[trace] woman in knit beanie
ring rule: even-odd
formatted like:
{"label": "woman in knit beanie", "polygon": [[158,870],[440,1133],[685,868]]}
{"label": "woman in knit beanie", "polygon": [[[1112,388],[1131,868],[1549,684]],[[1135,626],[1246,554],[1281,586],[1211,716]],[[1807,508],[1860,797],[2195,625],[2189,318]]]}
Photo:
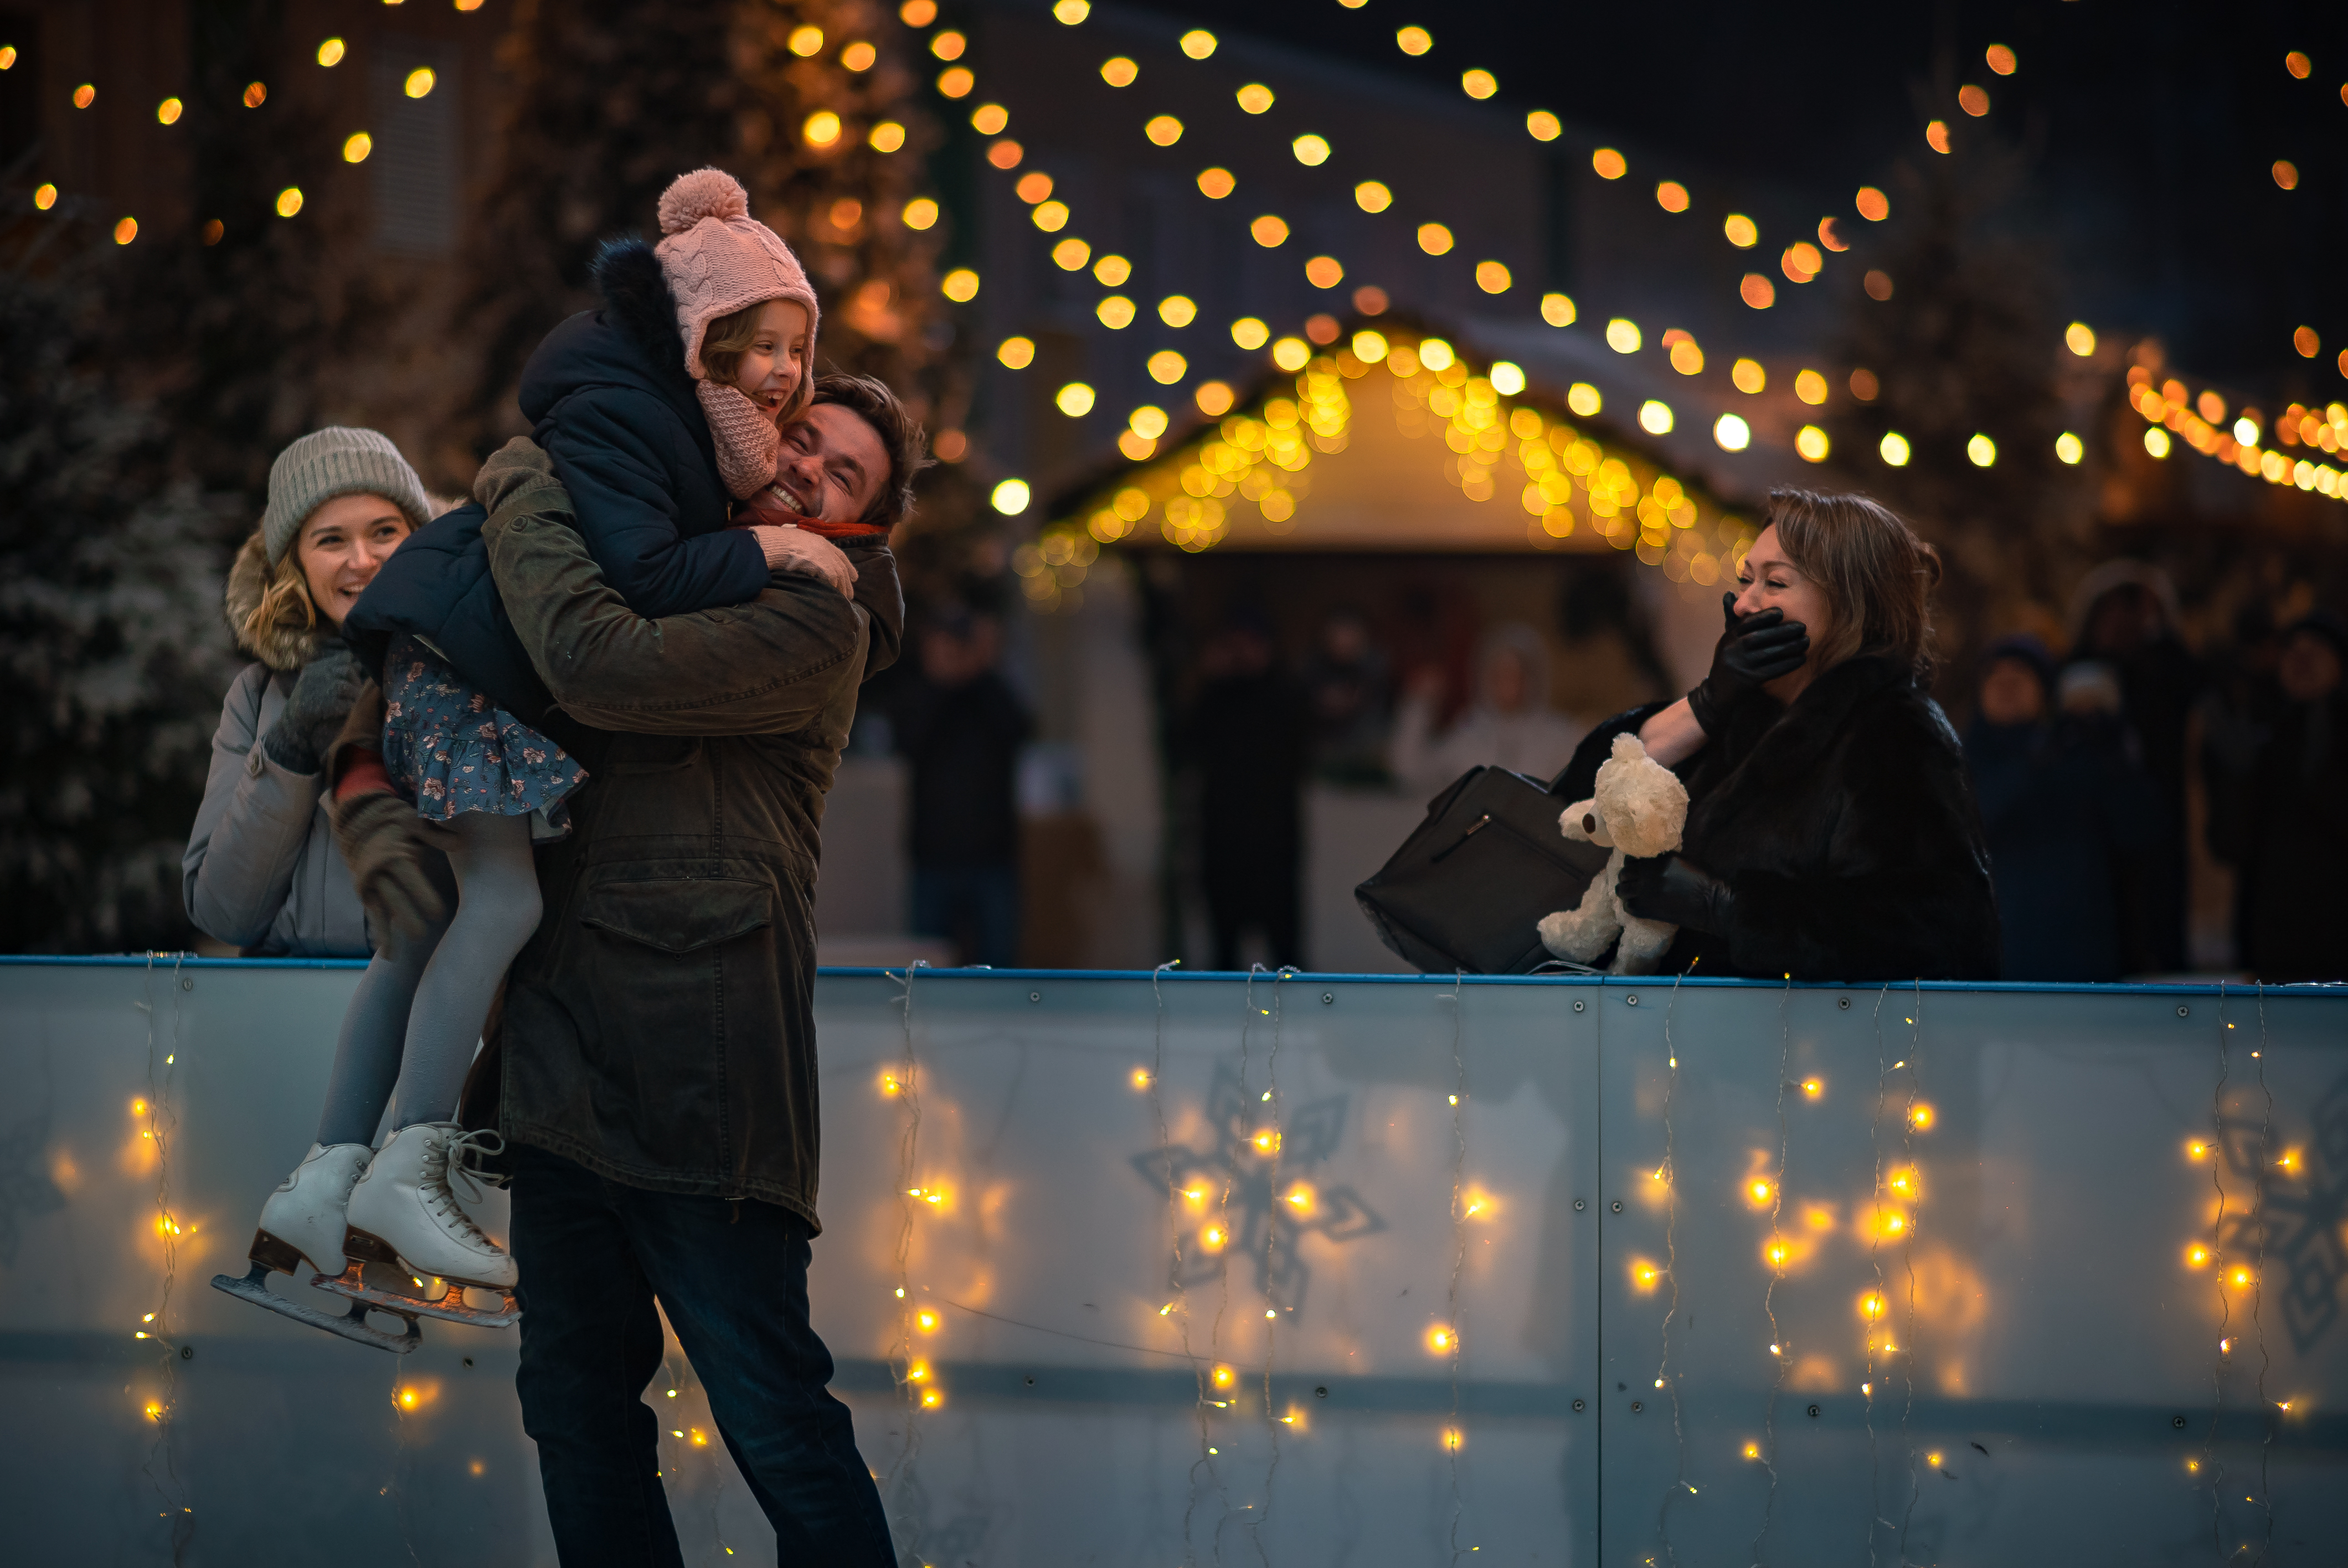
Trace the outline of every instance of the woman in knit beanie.
{"label": "woman in knit beanie", "polygon": [[328,829],[320,761],[364,678],[339,634],[353,602],[400,543],[427,522],[434,509],[416,474],[389,439],[376,431],[330,426],[294,441],[273,463],[264,518],[237,554],[229,577],[223,610],[238,643],[254,661],[235,679],[223,703],[206,789],[183,860],[183,896],[192,922],[208,935],[244,951],[274,956],[366,957],[372,948],[357,897]]}

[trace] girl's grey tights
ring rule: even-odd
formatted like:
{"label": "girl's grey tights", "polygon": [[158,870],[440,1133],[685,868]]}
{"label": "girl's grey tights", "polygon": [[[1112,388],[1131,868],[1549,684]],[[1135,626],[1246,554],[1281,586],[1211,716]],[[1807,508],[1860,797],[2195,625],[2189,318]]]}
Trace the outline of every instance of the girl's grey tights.
{"label": "girl's grey tights", "polygon": [[530,818],[467,811],[448,823],[454,838],[447,857],[454,886],[441,887],[450,911],[448,921],[419,938],[379,950],[360,981],[345,1018],[317,1139],[321,1144],[371,1143],[387,1103],[394,1107],[392,1129],[452,1119],[499,979],[539,923],[541,906],[530,838]]}

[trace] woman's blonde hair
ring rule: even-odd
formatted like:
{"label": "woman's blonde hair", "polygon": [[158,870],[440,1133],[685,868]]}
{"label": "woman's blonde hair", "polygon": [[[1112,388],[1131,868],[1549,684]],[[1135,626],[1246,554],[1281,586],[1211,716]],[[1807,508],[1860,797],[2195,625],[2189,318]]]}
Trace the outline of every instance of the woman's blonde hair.
{"label": "woman's blonde hair", "polygon": [[257,602],[243,617],[237,628],[242,641],[247,648],[257,649],[268,644],[273,631],[308,631],[319,624],[320,615],[310,590],[300,559],[301,549],[298,538],[271,569],[269,579]]}
{"label": "woman's blonde hair", "polygon": [[[714,381],[729,384],[738,372],[743,354],[757,342],[760,319],[766,306],[774,301],[762,301],[711,321],[705,329],[699,355],[703,365]],[[778,424],[790,421],[805,412],[812,401],[815,377],[805,365],[791,400],[778,416]]]}
{"label": "woman's blonde hair", "polygon": [[1943,571],[1938,553],[1893,512],[1866,496],[1781,489],[1771,492],[1766,517],[1792,563],[1826,594],[1833,623],[1813,646],[1821,670],[1862,654],[1895,659],[1921,680],[1929,675],[1931,661],[1929,595]]}

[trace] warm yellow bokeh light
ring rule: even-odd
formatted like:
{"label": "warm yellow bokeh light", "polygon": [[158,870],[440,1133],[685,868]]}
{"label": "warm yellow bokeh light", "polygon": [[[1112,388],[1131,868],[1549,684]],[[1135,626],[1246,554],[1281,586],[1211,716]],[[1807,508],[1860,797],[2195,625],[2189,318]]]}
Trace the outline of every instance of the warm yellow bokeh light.
{"label": "warm yellow bokeh light", "polygon": [[1749,217],[1741,213],[1731,213],[1724,221],[1724,234],[1732,245],[1741,249],[1750,249],[1757,243],[1759,236],[1758,225]]}
{"label": "warm yellow bokeh light", "polygon": [[1096,403],[1096,392],[1090,385],[1078,382],[1073,382],[1061,386],[1055,395],[1055,404],[1062,414],[1073,419],[1087,415]]}
{"label": "warm yellow bokeh light", "polygon": [[1113,253],[1100,256],[1096,261],[1093,270],[1095,279],[1105,287],[1115,288],[1121,286],[1129,279],[1132,270],[1131,265],[1126,258]]}
{"label": "warm yellow bokeh light", "polygon": [[1533,110],[1526,116],[1527,131],[1536,139],[1545,142],[1557,140],[1562,132],[1562,125],[1558,116],[1549,110]]}
{"label": "warm yellow bokeh light", "polygon": [[1250,234],[1258,244],[1265,248],[1275,248],[1285,242],[1290,233],[1289,225],[1281,218],[1272,213],[1258,216],[1250,225]]}
{"label": "warm yellow bokeh light", "polygon": [[1159,147],[1169,147],[1179,141],[1183,132],[1182,123],[1171,115],[1158,115],[1146,122],[1144,128],[1146,138]]}
{"label": "warm yellow bokeh light", "polygon": [[1427,254],[1439,256],[1447,253],[1454,248],[1455,241],[1451,231],[1441,223],[1428,222],[1419,226],[1416,231],[1416,240],[1421,250]]}
{"label": "warm yellow bokeh light", "polygon": [[1627,173],[1627,160],[1619,150],[1610,148],[1600,148],[1593,152],[1591,161],[1593,171],[1602,178],[1610,180],[1621,179]]}
{"label": "warm yellow bokeh light", "polygon": [[1325,162],[1331,155],[1332,148],[1326,138],[1315,133],[1305,133],[1295,138],[1291,145],[1292,154],[1299,163],[1307,167],[1316,167]]}
{"label": "warm yellow bokeh light", "polygon": [[1358,207],[1364,211],[1374,214],[1385,211],[1391,206],[1393,199],[1390,190],[1381,182],[1370,180],[1358,183],[1354,189],[1354,197]]}
{"label": "warm yellow bokeh light", "polygon": [[1236,178],[1228,170],[1218,166],[1202,170],[1197,178],[1197,185],[1201,193],[1210,200],[1221,200],[1231,195],[1236,188]]}
{"label": "warm yellow bokeh light", "polygon": [[1879,454],[1887,465],[1895,467],[1906,466],[1912,455],[1911,444],[1901,432],[1891,431],[1885,434],[1879,445]]}
{"label": "warm yellow bokeh light", "polygon": [[1099,71],[1102,79],[1112,87],[1120,88],[1129,86],[1138,77],[1138,64],[1127,56],[1113,56],[1104,62]]}
{"label": "warm yellow bokeh light", "polygon": [[1424,26],[1407,26],[1398,29],[1395,37],[1397,47],[1404,53],[1416,56],[1424,55],[1431,49],[1433,43],[1431,34]]}
{"label": "warm yellow bokeh light", "polygon": [[1569,296],[1560,292],[1551,292],[1543,295],[1540,306],[1541,319],[1553,327],[1562,328],[1573,323],[1578,318],[1578,312],[1574,301]]}

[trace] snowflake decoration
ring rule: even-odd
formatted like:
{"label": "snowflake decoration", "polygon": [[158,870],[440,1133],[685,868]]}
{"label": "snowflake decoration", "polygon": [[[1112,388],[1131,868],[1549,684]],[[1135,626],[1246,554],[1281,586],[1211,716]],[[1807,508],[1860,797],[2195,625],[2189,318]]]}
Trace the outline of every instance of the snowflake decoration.
{"label": "snowflake decoration", "polygon": [[1385,1229],[1385,1223],[1349,1184],[1303,1188],[1297,1173],[1334,1154],[1341,1142],[1346,1106],[1344,1094],[1316,1101],[1274,1124],[1262,1100],[1251,1098],[1240,1075],[1229,1062],[1217,1064],[1207,1111],[1215,1141],[1210,1151],[1178,1146],[1133,1157],[1134,1167],[1161,1193],[1203,1188],[1221,1200],[1210,1208],[1229,1232],[1225,1245],[1212,1252],[1194,1241],[1183,1248],[1179,1283],[1187,1287],[1220,1278],[1234,1255],[1253,1259],[1256,1286],[1276,1310],[1301,1310],[1311,1273],[1301,1254],[1302,1239],[1312,1233],[1339,1243]]}

